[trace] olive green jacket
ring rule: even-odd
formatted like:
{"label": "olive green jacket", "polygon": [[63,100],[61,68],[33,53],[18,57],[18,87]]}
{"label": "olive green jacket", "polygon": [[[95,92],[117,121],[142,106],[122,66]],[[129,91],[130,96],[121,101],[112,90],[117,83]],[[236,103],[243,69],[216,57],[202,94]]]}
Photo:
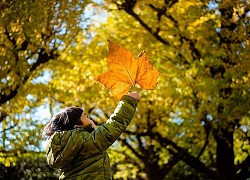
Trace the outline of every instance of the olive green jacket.
{"label": "olive green jacket", "polygon": [[47,147],[47,161],[50,166],[54,168],[58,168],[62,171],[59,179],[82,180],[101,180],[112,179],[111,171],[108,154],[107,154],[106,150],[118,139],[122,132],[126,129],[132,118],[135,112],[137,104],[137,100],[129,96],[125,95],[122,98],[114,112],[106,122],[91,132],[86,131],[82,128],[76,128],[72,130],[55,132],[48,140]]}

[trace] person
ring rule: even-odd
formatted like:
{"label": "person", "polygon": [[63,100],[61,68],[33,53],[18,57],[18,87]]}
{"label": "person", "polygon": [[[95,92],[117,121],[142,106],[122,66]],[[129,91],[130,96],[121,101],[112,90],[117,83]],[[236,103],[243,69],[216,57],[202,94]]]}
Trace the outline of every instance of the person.
{"label": "person", "polygon": [[108,155],[106,151],[119,137],[129,124],[136,110],[137,105],[141,98],[140,94],[133,92],[122,97],[110,118],[103,124],[97,127],[93,121],[88,118],[81,108],[75,107],[68,107],[54,116],[44,128],[44,134],[48,135],[46,153],[48,165],[54,168],[60,169],[61,173],[59,179],[82,180],[101,180],[112,179],[110,164]]}

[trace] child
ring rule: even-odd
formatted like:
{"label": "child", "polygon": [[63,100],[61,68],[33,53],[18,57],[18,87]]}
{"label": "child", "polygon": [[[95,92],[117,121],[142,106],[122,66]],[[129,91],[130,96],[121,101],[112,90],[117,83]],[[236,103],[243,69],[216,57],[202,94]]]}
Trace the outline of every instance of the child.
{"label": "child", "polygon": [[140,95],[135,92],[123,96],[114,112],[107,121],[107,122],[98,127],[84,114],[83,110],[77,107],[69,107],[54,116],[44,129],[44,133],[49,136],[47,147],[47,161],[50,166],[54,168],[60,168],[61,172],[59,179],[82,180],[101,180],[112,179],[112,178],[108,155],[106,151],[119,137],[129,124],[135,112],[137,104],[140,100]]}

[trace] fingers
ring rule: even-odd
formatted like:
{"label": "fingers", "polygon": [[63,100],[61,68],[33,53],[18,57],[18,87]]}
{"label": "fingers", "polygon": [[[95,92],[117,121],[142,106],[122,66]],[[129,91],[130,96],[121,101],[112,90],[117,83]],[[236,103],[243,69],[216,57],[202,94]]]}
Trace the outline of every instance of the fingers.
{"label": "fingers", "polygon": [[136,92],[130,92],[132,93],[128,93],[127,95],[132,97],[139,101],[141,100],[141,96]]}

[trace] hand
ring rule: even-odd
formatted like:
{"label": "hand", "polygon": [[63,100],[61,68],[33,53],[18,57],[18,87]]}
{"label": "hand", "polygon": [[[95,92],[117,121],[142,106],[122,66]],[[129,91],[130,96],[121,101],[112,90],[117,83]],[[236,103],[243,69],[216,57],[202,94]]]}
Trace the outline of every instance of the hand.
{"label": "hand", "polygon": [[94,130],[98,127],[96,125],[92,120],[91,126],[92,124],[92,128],[94,128]]}
{"label": "hand", "polygon": [[127,94],[129,96],[130,96],[139,101],[141,100],[141,96],[136,92],[132,92]]}

